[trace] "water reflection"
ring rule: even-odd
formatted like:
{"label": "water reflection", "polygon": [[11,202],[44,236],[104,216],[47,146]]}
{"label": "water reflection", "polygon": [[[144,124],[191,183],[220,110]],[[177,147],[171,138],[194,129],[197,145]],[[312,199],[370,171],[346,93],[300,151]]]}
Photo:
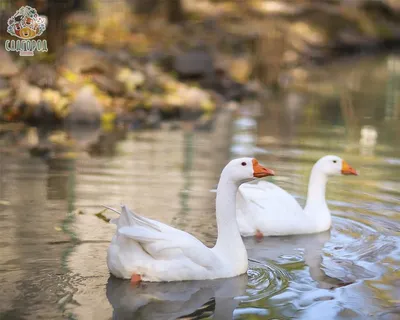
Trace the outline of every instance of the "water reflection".
{"label": "water reflection", "polygon": [[[113,319],[200,319],[204,318],[223,319],[230,319],[258,311],[245,305],[263,299],[267,299],[287,287],[290,277],[287,271],[270,263],[263,263],[252,261],[250,264],[248,274],[233,278],[203,281],[188,281],[176,283],[143,283],[139,286],[132,286],[130,282],[110,277],[107,284],[107,297],[113,308]],[[244,308],[238,309],[239,304],[245,304]],[[265,311],[259,310],[258,313],[265,314]]]}
{"label": "water reflection", "polygon": [[330,282],[321,268],[324,245],[331,239],[331,233],[328,231],[317,234],[280,237],[266,237],[260,241],[250,237],[245,239],[245,244],[250,257],[263,262],[273,261],[278,264],[286,267],[295,266],[307,266],[311,277],[313,281],[317,282],[319,287],[328,288],[333,287],[333,281]]}
{"label": "water reflection", "polygon": [[257,146],[257,118],[260,114],[260,104],[256,101],[247,101],[241,108],[237,110],[237,114],[233,121],[232,128],[231,148],[230,149],[231,155],[231,159],[239,157],[254,157],[258,154],[264,154],[268,152],[266,150]]}
{"label": "water reflection", "polygon": [[[31,159],[27,157],[10,157],[0,156],[0,163],[0,199],[8,199],[8,203],[0,206],[1,228],[0,253],[3,258],[0,265],[0,275],[4,290],[1,299],[1,317],[8,319],[28,319],[31,314],[39,314],[44,317],[56,318],[59,312],[54,305],[63,293],[65,286],[60,258],[69,244],[62,241],[68,239],[58,228],[68,209],[65,201],[50,197],[47,189],[49,174],[46,164],[41,159]],[[54,239],[61,242],[57,245],[53,244]]]}
{"label": "water reflection", "polygon": [[399,96],[400,98],[400,60],[399,56],[394,55],[390,55],[387,59],[387,66],[388,74],[387,89],[386,91],[387,97],[385,105],[385,119],[398,119],[400,115]]}
{"label": "water reflection", "polygon": [[373,126],[369,125],[366,125],[361,128],[360,135],[360,142],[359,140],[360,148],[360,154],[364,156],[373,156],[375,151],[375,148],[377,143],[378,133],[377,129]]}
{"label": "water reflection", "polygon": [[113,319],[161,319],[199,319],[211,317],[215,319],[232,319],[233,312],[237,307],[240,301],[234,298],[243,295],[246,289],[248,281],[247,274],[234,278],[209,281],[191,281],[176,283],[149,283],[143,284],[138,287],[132,286],[129,281],[125,281],[110,277],[107,283],[107,297],[113,308]]}

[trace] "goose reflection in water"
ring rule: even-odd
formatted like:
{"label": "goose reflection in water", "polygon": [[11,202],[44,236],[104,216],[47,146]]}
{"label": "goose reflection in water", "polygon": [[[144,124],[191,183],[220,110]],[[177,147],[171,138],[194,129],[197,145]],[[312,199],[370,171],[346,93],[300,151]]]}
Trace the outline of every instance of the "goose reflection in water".
{"label": "goose reflection in water", "polygon": [[128,281],[118,279],[112,276],[108,279],[107,288],[107,297],[113,308],[113,319],[123,320],[127,319],[144,320],[164,320],[187,319],[199,319],[211,316],[215,319],[232,319],[233,313],[240,301],[234,298],[245,294],[248,278],[245,274],[238,277],[225,279],[202,281],[194,281],[151,283],[143,283],[138,286],[134,286]]}
{"label": "goose reflection in water", "polygon": [[331,231],[327,231],[322,233],[279,237],[265,237],[260,241],[253,237],[248,237],[244,238],[245,245],[248,251],[249,258],[262,262],[266,262],[266,259],[280,265],[302,262],[309,267],[309,272],[312,279],[317,282],[320,288],[331,288],[333,284],[334,280],[329,278],[322,269],[323,251],[324,246],[331,239]]}

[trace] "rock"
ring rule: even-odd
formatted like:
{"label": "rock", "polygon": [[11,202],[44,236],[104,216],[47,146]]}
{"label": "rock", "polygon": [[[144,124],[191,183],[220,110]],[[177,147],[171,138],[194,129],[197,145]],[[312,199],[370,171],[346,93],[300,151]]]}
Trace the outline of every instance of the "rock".
{"label": "rock", "polygon": [[97,85],[100,89],[109,93],[113,95],[118,95],[122,93],[123,89],[118,83],[115,79],[100,74],[96,74],[91,76],[91,79],[93,83]]}
{"label": "rock", "polygon": [[63,52],[58,61],[58,65],[62,68],[66,68],[72,72],[80,74],[81,73],[93,73],[108,74],[112,74],[114,70],[113,64],[108,55],[105,53],[99,50],[84,46],[75,46],[71,48],[68,48]]}
{"label": "rock", "polygon": [[88,86],[85,86],[78,92],[75,101],[71,102],[69,113],[66,119],[66,123],[98,124],[100,121],[103,110],[102,106],[99,101],[95,96],[92,88]]}
{"label": "rock", "polygon": [[61,74],[57,82],[57,86],[60,91],[66,94],[73,93],[79,90],[82,86],[88,80],[95,84],[99,89],[112,95],[118,95],[123,92],[123,88],[115,78],[117,68],[117,63],[115,63],[107,53],[94,49],[83,46],[76,46],[69,49],[64,52],[58,62],[59,67]]}
{"label": "rock", "polygon": [[42,89],[36,86],[31,85],[26,82],[27,81],[21,80],[14,84],[14,86],[16,86],[17,93],[16,94],[16,101],[18,101],[29,106],[36,106],[41,102],[42,98]]}
{"label": "rock", "polygon": [[213,60],[211,54],[204,49],[194,49],[184,53],[176,57],[173,63],[173,67],[180,77],[185,78],[203,77],[205,75],[210,73],[214,71]]}
{"label": "rock", "polygon": [[248,81],[252,70],[251,69],[251,62],[249,57],[238,57],[240,58],[233,59],[230,67],[229,72],[230,75],[234,80],[244,84]]}
{"label": "rock", "polygon": [[50,89],[44,89],[42,93],[42,101],[48,103],[55,114],[60,118],[64,118],[66,115],[68,111],[69,100],[68,98],[61,95],[59,91],[54,90]]}
{"label": "rock", "polygon": [[128,50],[124,49],[120,49],[112,53],[112,58],[122,64],[129,64],[132,60],[132,56],[130,52]]}
{"label": "rock", "polygon": [[326,32],[322,26],[314,25],[308,21],[300,21],[293,24],[290,29],[290,32],[293,39],[297,38],[301,39],[308,44],[315,46],[323,46],[327,44],[329,40],[328,36]]}
{"label": "rock", "polygon": [[357,32],[354,30],[341,30],[338,36],[337,40],[340,48],[344,46],[356,46],[365,48],[370,47],[372,47],[376,45],[372,38],[368,37],[362,36]]}
{"label": "rock", "polygon": [[1,47],[0,45],[0,62],[1,60],[0,67],[0,76],[5,77],[11,77],[15,75],[19,72],[19,69],[17,65],[13,60],[9,52],[5,51],[5,50],[2,45]]}
{"label": "rock", "polygon": [[183,87],[185,88],[179,88],[177,91],[177,95],[183,98],[184,100],[183,104],[188,107],[193,109],[198,108],[199,108],[202,101],[209,99],[208,95],[205,91],[200,89],[201,88],[191,87],[187,88]]}
{"label": "rock", "polygon": [[145,81],[145,77],[142,72],[138,71],[132,71],[131,69],[127,68],[122,68],[117,74],[116,78],[119,82],[123,84],[125,88],[125,91],[129,93],[130,92],[134,91],[137,87],[142,85]]}
{"label": "rock", "polygon": [[48,64],[40,63],[38,64],[33,64],[27,67],[24,71],[24,75],[29,83],[39,87],[44,88],[55,87],[57,79],[57,74],[54,66]]}
{"label": "rock", "polygon": [[300,60],[300,54],[294,50],[286,50],[283,57],[283,60],[286,65],[296,65]]}
{"label": "rock", "polygon": [[282,1],[253,1],[250,5],[253,10],[256,10],[269,15],[293,16],[301,13],[305,11],[305,6],[301,3],[297,3],[294,5],[290,5],[292,4]]}

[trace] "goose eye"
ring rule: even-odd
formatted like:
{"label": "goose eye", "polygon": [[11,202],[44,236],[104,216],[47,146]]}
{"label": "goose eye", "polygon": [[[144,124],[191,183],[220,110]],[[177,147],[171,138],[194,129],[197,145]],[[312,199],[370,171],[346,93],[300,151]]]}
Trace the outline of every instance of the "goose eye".
{"label": "goose eye", "polygon": [[333,163],[337,163],[337,160],[333,160]]}
{"label": "goose eye", "polygon": [[248,164],[246,162],[242,162],[241,164],[242,166],[246,166]]}

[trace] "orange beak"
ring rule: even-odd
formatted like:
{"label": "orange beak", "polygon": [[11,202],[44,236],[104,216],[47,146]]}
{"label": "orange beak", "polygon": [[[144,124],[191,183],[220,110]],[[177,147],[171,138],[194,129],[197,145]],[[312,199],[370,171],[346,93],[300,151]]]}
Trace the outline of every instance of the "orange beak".
{"label": "orange beak", "polygon": [[347,162],[343,160],[342,163],[342,168],[341,173],[344,175],[358,175],[357,171],[350,166]]}
{"label": "orange beak", "polygon": [[266,168],[260,165],[256,159],[253,159],[252,161],[254,174],[252,175],[255,176],[253,177],[260,178],[268,176],[273,176],[275,175],[273,170],[269,169]]}

